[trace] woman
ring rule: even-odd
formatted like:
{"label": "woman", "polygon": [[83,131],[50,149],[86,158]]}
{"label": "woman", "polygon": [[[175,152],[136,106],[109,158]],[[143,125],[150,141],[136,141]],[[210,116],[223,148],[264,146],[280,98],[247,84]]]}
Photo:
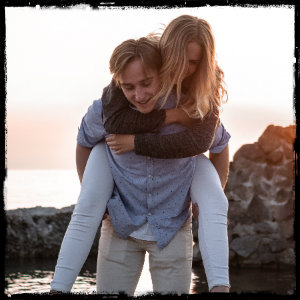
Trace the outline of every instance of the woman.
{"label": "woman", "polygon": [[[198,118],[190,131],[187,131],[182,134],[177,134],[168,136],[164,136],[159,144],[161,148],[156,154],[151,150],[149,154],[139,153],[140,154],[157,157],[162,154],[166,156],[172,157],[172,151],[162,151],[167,139],[167,144],[171,145],[173,141],[177,142],[178,147],[180,150],[178,155],[176,149],[173,153],[173,158],[177,156],[184,157],[201,153],[201,151],[197,150],[197,140],[193,135],[194,133],[195,137],[199,131],[199,127],[208,123],[207,128],[213,128],[206,140],[212,139],[206,144],[210,145],[213,137],[218,119],[217,113],[220,102],[220,95],[216,91],[220,91],[222,79],[222,73],[216,65],[214,65],[214,47],[210,47],[210,53],[206,48],[208,47],[203,41],[198,44],[195,40],[187,39],[188,49],[182,45],[178,49],[183,58],[183,65],[180,66],[181,72],[171,69],[167,59],[169,55],[167,51],[168,40],[174,36],[174,27],[177,37],[178,35],[178,26],[187,28],[181,25],[173,26],[184,19],[183,23],[187,25],[191,18],[196,19],[189,16],[183,16],[174,20],[166,29],[161,39],[161,45],[163,65],[161,69],[162,87],[155,98],[157,99],[163,95],[166,95],[163,102],[166,100],[175,84],[177,89],[177,95],[181,96],[181,89],[185,92],[187,96],[179,102],[186,113],[191,116]],[[110,196],[112,188],[112,181],[108,171],[103,172],[104,168],[108,169],[109,166],[104,167],[103,163],[99,164],[101,168],[100,177],[103,173],[108,181],[104,186],[106,188],[106,194],[101,196],[97,195],[94,196],[95,202],[92,201],[91,191],[94,191],[93,187],[98,187],[99,183],[95,182],[91,182],[91,177],[95,180],[98,176],[89,176],[96,168],[95,164],[101,160],[106,161],[105,154],[103,150],[103,144],[95,147],[88,161],[83,178],[80,199],[74,211],[73,216],[64,240],[58,261],[54,278],[52,285],[52,289],[66,291],[68,290],[63,283],[60,287],[58,276],[63,273],[60,270],[65,267],[66,271],[70,267],[65,262],[67,258],[62,255],[64,248],[68,247],[68,236],[72,235],[72,231],[76,222],[80,222],[84,223],[84,218],[86,217],[90,219],[90,215],[87,217],[89,210],[95,212],[94,224],[90,225],[89,233],[90,233],[89,242],[84,236],[85,240],[80,243],[85,243],[87,251],[88,251],[93,240],[95,232],[102,218],[106,202]],[[200,241],[200,248],[202,253],[209,284],[210,291],[217,291],[219,286],[229,287],[228,275],[225,274],[223,279],[219,282],[214,278],[218,277],[213,272],[219,272],[210,267],[211,261],[207,258],[213,250],[209,245],[211,243],[203,243],[201,248],[201,239]],[[197,189],[199,187],[199,183],[197,179],[197,171],[194,180],[198,184],[193,184],[191,188],[191,195],[198,194],[193,200],[198,202],[200,206],[200,212],[199,223],[203,222],[201,230],[199,225],[199,238],[203,237],[209,239],[212,234],[208,232],[206,227],[208,226],[210,216],[210,212],[216,208],[206,207],[203,204],[203,199],[200,203],[196,198],[199,196]],[[108,138],[108,143],[113,150],[124,152],[124,149],[119,148],[120,143],[118,141],[119,138],[125,138],[117,135],[110,138]],[[126,103],[126,105],[116,112],[111,113],[108,118],[105,119],[105,113],[110,110],[106,110],[105,105],[103,105],[104,111],[104,119],[108,125],[107,120],[116,115],[128,115],[128,104]],[[69,289],[72,285],[81,267],[79,261],[84,261],[87,255],[86,250],[80,253],[81,258],[70,263],[74,265],[78,262],[77,269],[77,273],[69,283]],[[188,134],[194,131],[191,135],[194,147],[180,146],[185,143],[178,143],[178,137],[180,139]],[[168,122],[172,123],[177,120],[174,116],[162,113],[159,109],[156,113],[162,115],[161,119],[163,120],[160,125]],[[202,78],[210,78],[211,82],[205,82],[202,86],[201,84],[202,89],[197,89],[196,80],[200,73],[202,76],[203,74],[210,75]],[[224,257],[219,258],[222,260],[221,265],[228,264],[228,247],[225,240],[221,248],[225,249],[223,253]],[[205,165],[208,169],[212,167],[202,158],[197,160],[198,170],[201,170]],[[78,161],[79,176],[83,172],[79,170],[84,169],[81,164],[85,165],[85,159]],[[224,220],[226,219],[227,209],[226,203],[223,203],[222,211]],[[178,114],[186,120],[184,113],[178,109],[170,112],[178,115]],[[110,87],[110,94],[118,93],[118,90]],[[114,97],[108,99],[108,105],[114,102]],[[223,221],[222,232],[226,231],[226,226]],[[147,139],[150,137],[146,135],[140,135],[141,138]],[[172,48],[177,49],[175,46],[178,42],[176,39]],[[155,146],[157,147],[157,145],[153,138],[150,138],[150,143],[154,141]],[[186,60],[192,51],[192,59]],[[87,199],[83,202],[84,197],[85,192],[87,195]],[[201,20],[203,24],[207,27],[208,26],[205,21]],[[145,131],[150,131],[155,128],[147,129],[146,127]],[[142,115],[141,120],[145,117],[149,117],[146,115]],[[211,70],[211,74],[207,74],[207,70]],[[200,37],[206,32],[200,32]],[[149,120],[153,120],[154,114],[153,114]],[[183,29],[182,31],[184,37],[186,36]],[[99,209],[100,202],[103,208]],[[213,43],[213,39],[208,39],[209,41]],[[208,181],[211,179],[206,176],[205,177]],[[208,202],[212,200],[207,199],[204,202]],[[82,150],[79,146],[78,153]],[[167,76],[168,72],[173,76]],[[113,66],[113,62],[111,60],[111,67]],[[184,153],[184,151],[188,151],[190,153]],[[145,151],[150,148],[147,146]],[[202,70],[197,72],[196,69]],[[203,153],[207,148],[202,150]],[[93,202],[95,207],[90,203]],[[197,64],[199,64],[199,68],[197,68]],[[110,123],[114,125],[114,121]],[[153,124],[152,122],[148,122],[149,124]],[[213,232],[213,236],[217,233]],[[220,245],[216,246],[220,249]],[[215,256],[213,252],[211,256]],[[103,157],[100,159],[100,154]],[[203,102],[199,100],[204,99]],[[138,135],[135,140],[140,136]],[[132,132],[136,132],[134,129]],[[210,184],[214,184],[212,181]],[[206,130],[207,135],[208,130]],[[149,143],[148,141],[144,143]]]}

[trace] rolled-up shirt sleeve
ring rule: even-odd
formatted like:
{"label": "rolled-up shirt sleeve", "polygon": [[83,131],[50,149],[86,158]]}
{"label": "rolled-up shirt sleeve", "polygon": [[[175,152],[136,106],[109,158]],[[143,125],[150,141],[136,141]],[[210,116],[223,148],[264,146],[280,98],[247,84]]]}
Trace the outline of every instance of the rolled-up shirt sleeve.
{"label": "rolled-up shirt sleeve", "polygon": [[231,136],[226,130],[223,124],[220,121],[218,128],[217,128],[214,140],[209,150],[212,153],[220,153],[225,148],[228,143]]}
{"label": "rolled-up shirt sleeve", "polygon": [[107,133],[104,128],[103,124],[102,115],[102,104],[101,99],[94,101],[92,105],[89,107],[87,112],[82,119],[79,129],[77,137],[77,143],[84,147],[91,148],[106,137]]}

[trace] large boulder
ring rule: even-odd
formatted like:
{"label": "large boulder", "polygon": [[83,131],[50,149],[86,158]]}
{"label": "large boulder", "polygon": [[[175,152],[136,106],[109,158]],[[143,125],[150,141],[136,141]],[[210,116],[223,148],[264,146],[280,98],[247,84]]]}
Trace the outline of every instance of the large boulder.
{"label": "large boulder", "polygon": [[[296,127],[294,125],[285,127],[270,125],[265,130],[256,143],[243,145],[235,154],[231,163],[228,181],[225,190],[229,203],[228,219],[229,223],[228,229],[230,250],[230,264],[234,266],[252,265],[277,266],[281,264],[295,265],[294,238],[294,201],[295,197],[294,188],[294,156],[293,145],[295,138]],[[195,246],[194,256],[196,261],[201,257],[197,246]],[[194,229],[194,240],[197,244],[197,233]]]}

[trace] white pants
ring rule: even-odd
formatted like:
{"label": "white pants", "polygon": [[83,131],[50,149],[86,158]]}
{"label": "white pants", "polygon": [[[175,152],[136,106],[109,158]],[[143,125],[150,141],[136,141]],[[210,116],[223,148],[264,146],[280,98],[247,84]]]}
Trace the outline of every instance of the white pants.
{"label": "white pants", "polygon": [[[105,212],[107,202],[110,198],[114,184],[107,156],[104,142],[96,145],[91,152],[85,170],[82,181],[81,191],[70,222],[64,237],[61,247],[53,279],[51,283],[51,289],[66,292],[70,291],[87,257],[92,245],[98,228]],[[199,225],[198,234],[199,244],[202,257],[208,282],[209,290],[215,286],[221,285],[229,287],[228,256],[227,214],[228,206],[228,202],[221,186],[219,177],[212,163],[203,155],[199,155],[196,159],[196,167],[194,176],[190,191],[191,197],[193,202],[198,204],[199,210],[199,216],[198,221]]]}
{"label": "white pants", "polygon": [[155,241],[148,241],[137,239],[130,237],[123,239],[118,236],[113,227],[109,218],[103,221],[101,232],[101,237],[99,243],[97,270],[97,293],[114,293],[125,292],[128,296],[133,296],[142,271],[146,252],[149,252],[149,264],[153,287],[153,291],[157,293],[166,294],[175,293],[179,295],[189,293],[191,280],[192,254],[193,250],[192,243],[193,240],[191,228],[191,218],[187,220],[167,246],[160,251]]}
{"label": "white pants", "polygon": [[105,212],[107,201],[111,196],[114,184],[108,160],[104,142],[96,145],[92,150],[86,165],[82,180],[81,189],[80,194],[62,243],[57,262],[53,279],[51,283],[51,289],[66,292],[70,291],[89,253],[101,221]]}
{"label": "white pants", "polygon": [[222,188],[219,176],[213,165],[207,157],[203,155],[197,155],[195,172],[190,190],[190,195],[193,202],[198,204],[199,211],[198,222],[198,236],[199,246],[208,283],[209,291],[215,286],[225,286],[230,287],[229,280],[229,252],[227,226],[228,201]]}

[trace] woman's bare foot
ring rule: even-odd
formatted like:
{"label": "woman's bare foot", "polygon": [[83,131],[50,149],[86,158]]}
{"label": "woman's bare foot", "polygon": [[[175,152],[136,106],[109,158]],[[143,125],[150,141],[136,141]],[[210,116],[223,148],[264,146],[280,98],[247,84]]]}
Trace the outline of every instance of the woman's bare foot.
{"label": "woman's bare foot", "polygon": [[229,293],[229,288],[226,286],[217,286],[213,287],[210,291],[211,293],[218,292],[225,293]]}

